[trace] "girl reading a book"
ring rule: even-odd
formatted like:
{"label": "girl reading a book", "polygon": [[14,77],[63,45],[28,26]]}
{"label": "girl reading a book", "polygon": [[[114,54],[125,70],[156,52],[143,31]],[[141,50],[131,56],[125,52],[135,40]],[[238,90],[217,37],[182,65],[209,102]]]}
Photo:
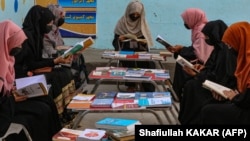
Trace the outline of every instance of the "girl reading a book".
{"label": "girl reading a book", "polygon": [[195,74],[192,79],[187,81],[184,87],[183,92],[182,100],[180,102],[180,106],[179,119],[182,124],[199,124],[199,119],[200,111],[203,105],[214,102],[224,102],[219,98],[213,98],[211,91],[202,87],[202,83],[206,80],[209,80],[214,82],[225,86],[229,88],[233,88],[236,86],[234,73],[235,69],[236,56],[228,50],[228,46],[221,41],[224,33],[227,29],[227,25],[221,20],[214,20],[216,21],[211,21],[206,24],[202,30],[206,38],[207,43],[214,46],[214,49],[204,67],[200,72]]}
{"label": "girl reading a book", "polygon": [[224,91],[224,94],[228,96],[228,102],[221,104],[209,104],[203,107],[201,114],[202,124],[225,124],[230,125],[234,124],[239,125],[250,125],[250,66],[250,60],[249,56],[250,48],[249,49],[250,43],[249,39],[250,37],[250,26],[249,22],[243,22],[238,22],[231,25],[225,32],[223,36],[222,40],[225,44],[229,45],[231,50],[237,54],[237,63],[236,70],[234,74],[237,79],[237,89],[230,91]]}
{"label": "girl reading a book", "polygon": [[[21,45],[27,38],[23,30],[10,20],[6,20],[0,23],[0,47],[1,45],[0,52],[1,59],[0,64],[0,109],[0,137],[2,137],[6,132],[11,123],[18,123],[24,125],[28,131],[34,141],[50,141],[53,135],[58,132],[61,128],[57,112],[56,106],[53,100],[50,96],[45,96],[28,99],[27,100],[27,96],[19,96],[14,94],[15,89],[14,85],[15,77],[15,73],[14,66],[15,60],[14,55],[18,54],[22,49]],[[16,134],[12,134],[7,137],[6,141],[26,141],[27,139],[23,131],[22,133]]]}
{"label": "girl reading a book", "polygon": [[[112,43],[116,51],[122,50],[125,51],[147,52],[149,51],[149,47],[153,47],[153,43],[150,31],[147,22],[146,22],[144,6],[139,0],[133,0],[127,5],[125,13],[119,20],[116,25],[114,32],[114,38]],[[123,67],[136,68],[155,68],[155,64],[153,62],[143,61],[121,61],[121,63]],[[143,83],[145,84],[142,84],[145,91],[154,91],[154,86],[148,83]],[[135,91],[135,84],[133,83],[127,83],[124,85],[128,86],[128,91]],[[136,41],[135,39],[128,39],[133,37],[129,36],[126,35],[131,35],[135,36],[139,39],[146,39],[144,40],[140,40]]]}
{"label": "girl reading a book", "polygon": [[35,5],[29,10],[24,20],[23,25],[23,29],[28,39],[22,44],[22,50],[19,54],[15,55],[16,62],[15,63],[15,70],[16,78],[26,77],[29,76],[41,74],[45,74],[47,82],[51,87],[49,91],[49,95],[57,102],[58,101],[62,103],[57,103],[59,115],[63,112],[63,106],[61,106],[63,102],[62,95],[62,88],[69,84],[72,79],[72,75],[70,70],[66,68],[56,68],[55,66],[61,63],[65,64],[70,63],[72,59],[71,57],[65,58],[61,57],[53,58],[42,58],[42,51],[44,47],[43,40],[44,34],[48,33],[52,30],[52,26],[54,21],[54,16],[52,12],[47,8],[43,7],[39,5]]}
{"label": "girl reading a book", "polygon": [[[201,31],[205,25],[208,21],[205,12],[198,8],[187,8],[181,15],[182,18],[186,29],[191,30],[191,39],[192,43],[190,47],[186,47],[182,45],[176,45],[172,47],[169,47],[168,50],[173,53],[175,58],[179,55],[186,59],[188,61],[195,64],[196,63],[205,64],[213,49],[213,46],[209,45],[205,42],[205,37],[203,33]],[[177,63],[176,62],[174,77],[173,84],[173,88],[175,92],[181,100],[183,86],[184,86],[185,82],[190,79],[190,76],[184,71],[182,66]]]}

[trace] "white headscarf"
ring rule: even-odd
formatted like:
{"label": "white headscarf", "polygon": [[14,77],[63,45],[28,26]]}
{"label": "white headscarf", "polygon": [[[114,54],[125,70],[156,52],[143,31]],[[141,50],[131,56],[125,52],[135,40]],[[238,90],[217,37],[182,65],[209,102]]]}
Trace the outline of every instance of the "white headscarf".
{"label": "white headscarf", "polygon": [[[115,28],[114,33],[119,35],[123,35],[128,33],[136,35],[137,37],[142,36],[144,36],[147,41],[148,46],[151,47],[153,46],[153,41],[152,39],[150,30],[145,18],[145,14],[144,5],[138,0],[132,0],[128,5],[126,9],[125,13],[120,19],[117,24]],[[139,19],[136,21],[132,21],[129,16],[131,14],[136,12],[139,13],[141,15]]]}

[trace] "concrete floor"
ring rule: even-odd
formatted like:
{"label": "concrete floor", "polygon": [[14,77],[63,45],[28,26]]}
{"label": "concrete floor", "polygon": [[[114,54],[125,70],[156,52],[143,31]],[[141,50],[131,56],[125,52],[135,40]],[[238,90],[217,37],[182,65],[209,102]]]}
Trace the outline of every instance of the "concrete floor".
{"label": "concrete floor", "polygon": [[[127,118],[138,119],[144,124],[159,124],[156,117],[151,113],[141,113],[143,112],[135,113],[121,113],[123,112],[115,113],[111,112],[111,113],[100,112],[98,113],[90,113],[85,116],[81,121],[78,128],[77,129],[91,128],[95,128],[94,122],[98,120],[105,117],[118,117]],[[105,66],[108,62],[108,60],[102,59],[101,60],[101,56],[104,50],[100,50],[89,48],[91,49],[86,50],[83,54],[84,55],[88,71],[92,71],[96,67]],[[167,109],[164,111],[154,110],[161,119],[163,123],[160,124],[172,124],[174,125],[179,123],[176,119],[178,113],[175,108],[172,108],[172,113],[171,110]],[[175,64],[175,60],[173,57],[169,57],[168,56],[167,61],[162,62],[165,68],[169,70],[171,79],[173,82]],[[118,91],[116,83],[106,83],[108,84],[104,84],[100,85],[96,91],[96,93],[102,91],[100,92],[107,91]],[[95,81],[90,81],[90,83],[83,86],[82,91],[86,91],[90,92],[92,89],[94,85]],[[179,108],[179,104],[178,102],[174,102],[174,104],[177,108],[178,109]],[[170,119],[170,121],[168,120],[164,114],[165,111]],[[163,50],[151,50],[154,52],[158,52]],[[125,87],[121,85],[121,89],[125,89]]]}

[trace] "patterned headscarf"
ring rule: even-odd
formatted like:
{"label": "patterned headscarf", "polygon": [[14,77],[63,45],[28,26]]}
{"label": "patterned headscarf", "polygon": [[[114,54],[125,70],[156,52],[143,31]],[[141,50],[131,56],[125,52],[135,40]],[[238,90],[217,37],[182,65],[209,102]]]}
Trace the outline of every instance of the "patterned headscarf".
{"label": "patterned headscarf", "polygon": [[237,52],[238,52],[237,61],[237,65],[235,73],[234,73],[237,79],[237,83],[238,89],[240,92],[244,92],[247,88],[250,88],[250,39],[250,24],[247,22],[237,22],[228,27],[223,36],[222,41],[227,44],[231,47]]}
{"label": "patterned headscarf", "polygon": [[200,9],[196,8],[188,8],[190,9],[186,9],[181,15],[182,18],[185,24],[189,25],[188,26],[192,31],[191,39],[192,41],[192,45],[197,58],[202,62],[205,64],[211,53],[214,47],[207,44],[206,44],[204,35],[201,31],[205,25],[208,21],[206,17],[205,12]]}
{"label": "patterned headscarf", "polygon": [[[114,33],[119,35],[123,35],[128,33],[136,35],[137,37],[142,36],[144,36],[147,41],[148,46],[151,47],[153,46],[153,42],[149,28],[147,22],[145,18],[145,13],[144,6],[141,2],[137,0],[132,0],[127,6],[125,13],[120,19],[117,24],[115,28]],[[139,19],[136,21],[132,21],[129,17],[130,13],[131,14],[136,12],[139,13],[141,15]]]}
{"label": "patterned headscarf", "polygon": [[27,38],[24,33],[22,29],[13,22],[9,20],[4,20],[6,21],[0,22],[0,33],[1,31],[0,38],[0,51],[1,55],[0,68],[0,76],[3,81],[0,81],[0,88],[4,87],[5,92],[11,90],[14,84],[15,77],[15,73],[14,66],[15,60],[14,56],[10,56],[9,54],[12,49],[16,47],[20,47],[24,40]]}

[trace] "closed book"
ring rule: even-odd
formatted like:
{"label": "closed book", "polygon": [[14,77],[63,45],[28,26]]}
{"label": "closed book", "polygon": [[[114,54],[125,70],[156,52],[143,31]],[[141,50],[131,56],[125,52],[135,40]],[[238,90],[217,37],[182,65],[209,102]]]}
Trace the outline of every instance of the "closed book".
{"label": "closed book", "polygon": [[118,92],[115,98],[114,103],[134,103],[135,97],[135,93],[130,93],[122,92]]}
{"label": "closed book", "polygon": [[106,132],[105,130],[93,129],[86,129],[78,136],[76,141],[101,141],[101,139],[105,136]]}
{"label": "closed book", "polygon": [[135,96],[138,101],[138,105],[142,107],[162,107],[171,106],[172,102],[170,92],[166,91],[167,92],[136,92],[136,96]]}
{"label": "closed book", "polygon": [[115,98],[115,97],[117,93],[118,92],[112,91],[108,92],[98,92],[96,95],[95,99],[102,99]]}
{"label": "closed book", "polygon": [[114,100],[114,98],[101,99],[95,98],[91,104],[91,107],[95,108],[99,108],[97,107],[102,108],[107,108],[112,107],[112,104]]}
{"label": "closed book", "polygon": [[61,130],[52,137],[52,141],[76,141],[78,136],[84,131],[71,129],[63,128]]}
{"label": "closed book", "polygon": [[103,119],[102,119],[96,122],[95,124],[96,128],[104,129],[115,130],[113,129],[120,130],[129,131],[134,130],[134,126],[136,125],[140,125],[141,123],[140,121],[135,119],[131,119],[119,118],[108,117]]}

